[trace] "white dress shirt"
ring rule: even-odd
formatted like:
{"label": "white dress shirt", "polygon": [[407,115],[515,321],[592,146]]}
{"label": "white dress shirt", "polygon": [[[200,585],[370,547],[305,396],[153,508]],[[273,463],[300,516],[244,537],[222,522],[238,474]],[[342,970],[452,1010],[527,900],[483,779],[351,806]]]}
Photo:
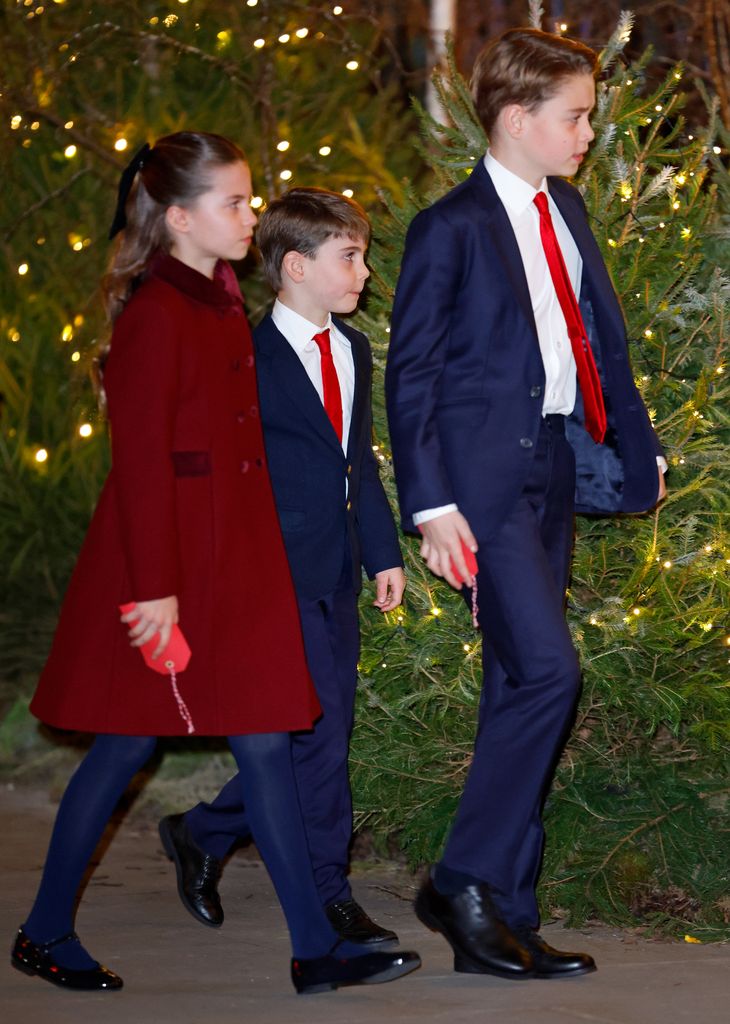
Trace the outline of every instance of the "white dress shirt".
{"label": "white dress shirt", "polygon": [[312,337],[328,328],[330,332],[331,350],[341,392],[343,429],[342,446],[346,453],[351,422],[354,392],[354,364],[350,342],[335,326],[330,315],[324,328],[312,323],[277,299],[272,310],[272,318],[275,325],[285,338],[300,360],[320,399],[324,403],[320,350]]}

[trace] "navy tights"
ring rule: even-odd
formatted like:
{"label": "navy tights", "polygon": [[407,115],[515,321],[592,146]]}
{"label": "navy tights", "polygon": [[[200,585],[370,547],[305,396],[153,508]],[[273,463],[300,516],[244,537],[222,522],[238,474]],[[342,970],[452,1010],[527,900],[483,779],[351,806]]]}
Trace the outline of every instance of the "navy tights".
{"label": "navy tights", "polygon": [[[276,890],[289,927],[293,956],[304,958],[326,955],[338,939],[325,915],[316,890],[294,777],[288,732],[228,737],[240,775],[243,801],[249,812],[253,836]],[[58,811],[40,887],[24,928],[32,941],[41,944],[72,932],[77,891],[92,855],[119,800],[131,780],[153,754],[157,738],[99,734],[69,781]],[[86,969],[96,963],[76,939],[54,946],[53,955],[58,962],[69,968]],[[355,956],[367,952],[365,947],[342,942],[338,947],[338,955]]]}

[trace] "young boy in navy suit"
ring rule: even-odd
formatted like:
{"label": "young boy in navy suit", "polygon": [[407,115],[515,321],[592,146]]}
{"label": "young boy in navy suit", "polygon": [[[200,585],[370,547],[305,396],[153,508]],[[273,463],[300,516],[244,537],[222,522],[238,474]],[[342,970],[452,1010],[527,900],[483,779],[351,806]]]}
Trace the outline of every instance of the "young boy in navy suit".
{"label": "young boy in navy suit", "polygon": [[539,935],[535,890],[543,848],[542,804],[574,713],[581,673],[563,612],[572,546],[574,510],[605,513],[646,511],[664,496],[661,450],[632,377],[621,310],[589,224],[581,194],[563,179],[575,175],[594,135],[589,120],[595,101],[596,54],[580,43],[536,30],[515,28],[486,47],[477,60],[471,84],[477,111],[491,145],[467,180],[415,218],[409,230],[394,304],[386,390],[393,455],[404,529],[422,531],[421,553],[430,569],[456,587],[472,579],[467,552],[476,553],[478,618],[483,632],[483,686],[473,760],[443,855],[417,896],[416,913],[425,924],[443,934],[454,950],[455,970],[517,978],[571,976],[596,969],[591,956],[552,949]]}
{"label": "young boy in navy suit", "polygon": [[[240,414],[261,417],[269,472],[298,602],[307,660],[324,714],[311,732],[292,734],[293,762],[317,886],[329,919],[342,937],[382,948],[397,941],[396,933],[378,926],[353,899],[347,875],[352,826],[352,809],[347,762],[356,687],[359,640],[357,596],[361,588],[362,566],[376,582],[376,606],[385,613],[400,605],[405,583],[397,532],[373,455],[370,399],[372,362],[367,338],[331,314],[352,314],[369,273],[364,260],[371,229],[364,210],[350,198],[317,188],[295,188],[271,203],[260,219],[256,235],[267,278],[278,296],[273,308],[254,331],[260,405]],[[224,919],[217,889],[220,864],[234,841],[250,832],[235,777],[211,804],[200,804],[183,815],[168,816],[159,824],[162,841],[177,870],[179,894],[188,910],[205,925],[219,926]],[[241,586],[255,586],[255,581],[241,580]]]}

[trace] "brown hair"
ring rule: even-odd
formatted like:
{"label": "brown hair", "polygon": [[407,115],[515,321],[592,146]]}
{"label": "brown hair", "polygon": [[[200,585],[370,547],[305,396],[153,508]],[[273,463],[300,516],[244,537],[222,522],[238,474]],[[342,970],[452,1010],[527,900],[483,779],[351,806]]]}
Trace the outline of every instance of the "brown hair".
{"label": "brown hair", "polygon": [[246,160],[243,151],[233,142],[219,135],[201,132],[183,131],[160,138],[145,156],[142,166],[135,176],[124,210],[126,222],[112,255],[108,271],[102,281],[102,295],[109,319],[113,322],[124,307],[141,276],[152,253],[158,249],[168,250],[171,244],[165,218],[166,209],[172,205],[189,206],[210,187],[208,172],[211,168]]}
{"label": "brown hair", "polygon": [[256,242],[262,256],[265,276],[274,290],[278,291],[282,288],[281,267],[286,252],[295,251],[312,258],[321,245],[331,237],[346,237],[368,241],[370,236],[370,224],[365,211],[356,201],[341,194],[314,187],[299,187],[292,189],[273,201],[261,215],[256,233]]}
{"label": "brown hair", "polygon": [[532,110],[553,96],[567,77],[576,74],[590,74],[595,77],[598,72],[598,57],[594,51],[580,42],[531,28],[509,29],[485,46],[477,57],[472,74],[471,89],[478,116],[487,135],[492,131],[501,110],[511,104],[518,104]]}

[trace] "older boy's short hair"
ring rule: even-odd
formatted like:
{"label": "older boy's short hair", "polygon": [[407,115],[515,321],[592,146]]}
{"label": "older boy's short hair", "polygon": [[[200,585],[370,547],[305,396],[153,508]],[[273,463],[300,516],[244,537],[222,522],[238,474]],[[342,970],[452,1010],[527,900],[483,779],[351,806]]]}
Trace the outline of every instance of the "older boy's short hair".
{"label": "older boy's short hair", "polygon": [[260,218],[256,234],[256,241],[262,257],[265,276],[274,290],[278,291],[282,288],[281,266],[286,252],[295,251],[312,258],[321,245],[331,237],[347,237],[368,243],[370,235],[370,223],[364,210],[356,201],[341,194],[314,187],[296,187],[271,202]]}
{"label": "older boy's short hair", "polygon": [[477,57],[472,74],[471,89],[478,116],[487,134],[491,133],[501,110],[512,104],[520,104],[530,111],[552,97],[568,77],[575,74],[590,74],[595,77],[599,71],[597,54],[583,43],[536,29],[519,28],[508,30],[485,46]]}

